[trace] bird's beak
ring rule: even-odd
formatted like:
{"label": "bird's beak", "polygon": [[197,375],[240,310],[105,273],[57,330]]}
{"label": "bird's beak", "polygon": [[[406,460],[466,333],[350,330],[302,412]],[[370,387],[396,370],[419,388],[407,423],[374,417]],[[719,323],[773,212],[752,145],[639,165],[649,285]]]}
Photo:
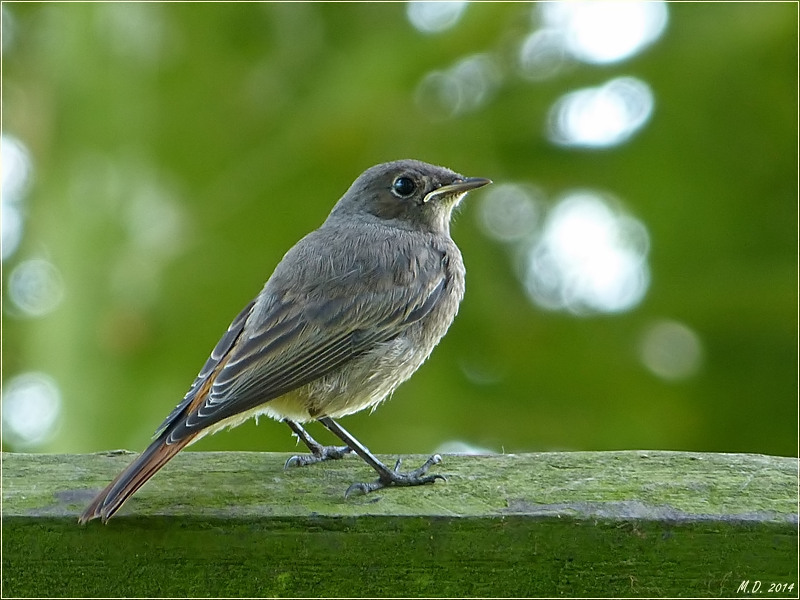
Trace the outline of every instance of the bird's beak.
{"label": "bird's beak", "polygon": [[423,199],[423,203],[427,203],[437,197],[459,197],[470,191],[492,183],[491,179],[483,178],[467,178],[465,179],[459,179],[450,184],[442,186],[433,191],[428,193]]}

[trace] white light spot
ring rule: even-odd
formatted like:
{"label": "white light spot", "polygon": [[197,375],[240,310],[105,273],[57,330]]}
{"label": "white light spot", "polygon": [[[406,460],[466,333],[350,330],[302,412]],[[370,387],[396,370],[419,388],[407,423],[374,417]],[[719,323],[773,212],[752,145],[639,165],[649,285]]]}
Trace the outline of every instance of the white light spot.
{"label": "white light spot", "polygon": [[417,101],[422,108],[434,116],[450,117],[474,111],[483,106],[489,99],[500,82],[501,76],[495,61],[487,54],[476,54],[464,58],[447,70],[432,71],[425,76],[418,86],[416,94]]}
{"label": "white light spot", "polygon": [[61,394],[55,381],[46,374],[35,372],[29,372],[14,377],[3,386],[2,403],[2,431],[4,442],[9,444],[14,450],[30,449],[40,445],[47,441],[55,431],[61,408]]}
{"label": "white light spot", "polygon": [[14,204],[9,204],[3,203],[0,215],[0,220],[2,224],[2,240],[0,244],[2,247],[2,260],[4,261],[12,255],[13,255],[21,242],[24,224],[21,208]]}
{"label": "white light spot", "polygon": [[566,66],[566,54],[564,37],[561,29],[554,28],[544,28],[536,31],[527,36],[520,47],[518,59],[519,70],[522,76],[533,81],[543,81],[558,74]]}
{"label": "white light spot", "polygon": [[27,188],[30,181],[31,169],[31,163],[28,151],[19,139],[7,134],[1,134],[0,139],[0,154],[2,158],[2,196],[4,202],[13,203],[19,200]]}
{"label": "white light spot", "polygon": [[534,232],[539,222],[543,195],[541,191],[531,186],[526,186],[515,184],[501,184],[490,187],[482,197],[478,213],[480,225],[487,235],[499,241],[510,242],[516,241],[526,238]]}
{"label": "white light spot", "polygon": [[24,221],[22,207],[22,201],[31,181],[32,167],[30,156],[24,145],[17,138],[4,133],[0,138],[0,168],[2,172],[2,191],[0,197],[0,222],[2,222],[2,261],[14,254],[22,238]]}
{"label": "white light spot", "polygon": [[495,385],[504,380],[505,376],[503,367],[491,358],[479,352],[471,355],[462,357],[459,361],[459,365],[464,376],[473,384],[483,386],[488,386]]}
{"label": "white light spot", "polygon": [[562,96],[551,109],[549,117],[549,137],[554,143],[565,146],[592,147],[602,148],[617,145],[626,141],[647,122],[653,110],[654,99],[649,86],[640,80],[629,77],[613,79],[601,87],[581,89]]}
{"label": "white light spot", "polygon": [[51,262],[43,259],[31,259],[19,263],[10,274],[8,284],[8,292],[12,305],[19,309],[25,316],[34,317],[41,317],[51,312],[59,305],[63,298],[64,292],[63,280],[59,271]]}
{"label": "white light spot", "polygon": [[702,344],[698,335],[684,324],[668,320],[664,320],[651,325],[643,334],[640,346],[640,358],[645,367],[657,376],[665,380],[676,381],[689,378],[697,372],[702,364],[703,354]]}
{"label": "white light spot", "polygon": [[133,243],[139,251],[148,251],[156,253],[162,258],[172,256],[178,253],[183,245],[183,237],[185,216],[181,207],[172,197],[170,193],[159,185],[157,181],[145,179],[135,191],[135,195],[126,207],[126,224]]}
{"label": "white light spot", "polygon": [[466,1],[448,1],[436,2],[412,1],[407,3],[407,16],[411,24],[418,30],[425,33],[438,33],[454,26],[460,19],[467,5]]}
{"label": "white light spot", "polygon": [[619,61],[634,55],[659,38],[667,25],[668,15],[666,3],[661,1],[638,1],[606,2],[597,0],[588,2],[550,2],[538,4],[544,26],[563,30],[566,48],[577,59],[588,63],[605,64]]}
{"label": "white light spot", "polygon": [[459,440],[451,440],[442,443],[434,452],[444,454],[482,455],[489,455],[498,454],[494,450]]}
{"label": "white light spot", "polygon": [[549,214],[540,237],[528,252],[523,278],[528,294],[535,303],[549,310],[565,310],[578,314],[597,312],[611,313],[629,310],[638,304],[643,298],[649,283],[649,271],[646,261],[649,244],[646,228],[637,220],[612,209],[603,198],[593,192],[575,192],[565,197]]}
{"label": "white light spot", "polygon": [[128,235],[128,242],[117,256],[110,274],[110,285],[112,293],[127,304],[133,302],[141,308],[152,303],[158,298],[165,266],[184,249],[188,222],[187,214],[181,202],[180,195],[171,182],[160,177],[145,165],[125,173],[123,179],[131,182],[123,187],[128,192],[120,198],[120,211],[114,216],[120,219]]}
{"label": "white light spot", "polygon": [[165,41],[168,37],[163,11],[158,3],[99,3],[96,24],[100,35],[117,55],[123,58],[128,58],[142,65],[156,64],[164,53]]}

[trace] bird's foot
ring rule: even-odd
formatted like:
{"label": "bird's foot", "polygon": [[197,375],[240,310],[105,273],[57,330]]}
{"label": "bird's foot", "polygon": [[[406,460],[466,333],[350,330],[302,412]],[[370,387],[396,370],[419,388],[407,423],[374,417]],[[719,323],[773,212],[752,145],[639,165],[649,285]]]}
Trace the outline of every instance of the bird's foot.
{"label": "bird's foot", "polygon": [[397,460],[393,470],[388,470],[380,475],[377,481],[366,483],[355,483],[349,486],[345,493],[346,498],[353,494],[366,494],[383,488],[395,486],[403,487],[420,485],[432,483],[438,480],[446,481],[446,477],[440,474],[426,475],[432,465],[441,463],[442,459],[439,454],[435,454],[428,459],[424,464],[415,470],[407,473],[403,473],[399,472],[401,460]]}
{"label": "bird's foot", "polygon": [[291,428],[297,438],[307,446],[311,453],[310,455],[298,455],[290,457],[284,465],[284,469],[297,466],[304,466],[328,460],[333,460],[340,459],[352,451],[350,447],[346,446],[337,447],[335,446],[323,446],[311,437],[300,424],[289,419],[282,420]]}
{"label": "bird's foot", "polygon": [[349,447],[345,446],[338,447],[336,446],[323,446],[319,445],[312,449],[311,454],[296,455],[289,458],[284,465],[284,469],[288,469],[292,467],[299,467],[329,460],[337,460],[342,458],[353,451]]}

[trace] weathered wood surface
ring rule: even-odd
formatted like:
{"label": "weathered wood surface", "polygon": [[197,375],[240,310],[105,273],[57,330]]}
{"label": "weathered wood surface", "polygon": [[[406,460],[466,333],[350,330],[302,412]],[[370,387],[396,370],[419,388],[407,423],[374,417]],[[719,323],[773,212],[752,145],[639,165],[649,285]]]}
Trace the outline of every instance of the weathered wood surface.
{"label": "weathered wood surface", "polygon": [[[137,494],[109,524],[77,525],[77,517],[92,496],[132,459],[130,454],[58,455],[2,454],[3,516],[2,596],[130,596],[448,596],[798,596],[798,459],[757,455],[632,451],[478,456],[447,456],[435,469],[449,480],[424,487],[391,489],[344,499],[344,491],[351,482],[373,479],[372,471],[355,457],[283,471],[288,454],[183,452]],[[403,463],[411,469],[427,458],[413,455]]]}

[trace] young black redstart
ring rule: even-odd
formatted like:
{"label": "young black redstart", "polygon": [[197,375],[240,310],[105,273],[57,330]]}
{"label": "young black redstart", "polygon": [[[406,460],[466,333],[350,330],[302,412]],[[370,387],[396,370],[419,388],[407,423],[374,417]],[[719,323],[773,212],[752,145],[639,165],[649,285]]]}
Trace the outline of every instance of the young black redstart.
{"label": "young black redstart", "polygon": [[[232,322],[183,399],[158,428],[154,442],[93,500],[78,520],[81,524],[98,517],[105,522],[116,513],[124,502],[185,446],[209,434],[262,414],[284,421],[308,447],[312,454],[290,458],[286,466],[310,464],[355,452],[379,473],[377,482],[352,484],[347,490],[365,493],[388,486],[407,486],[431,483],[443,476],[426,474],[430,466],[442,460],[437,454],[411,473],[399,472],[399,463],[390,469],[333,420],[380,403],[424,362],[452,323],[463,295],[465,270],[460,252],[450,236],[449,225],[453,209],[467,192],[491,183],[487,178],[466,178],[450,170],[413,160],[403,160],[374,166],[361,174],[335,206],[321,227],[304,237],[285,255],[261,291]],[[345,447],[325,447],[314,441],[300,424],[317,420],[344,442]]]}

